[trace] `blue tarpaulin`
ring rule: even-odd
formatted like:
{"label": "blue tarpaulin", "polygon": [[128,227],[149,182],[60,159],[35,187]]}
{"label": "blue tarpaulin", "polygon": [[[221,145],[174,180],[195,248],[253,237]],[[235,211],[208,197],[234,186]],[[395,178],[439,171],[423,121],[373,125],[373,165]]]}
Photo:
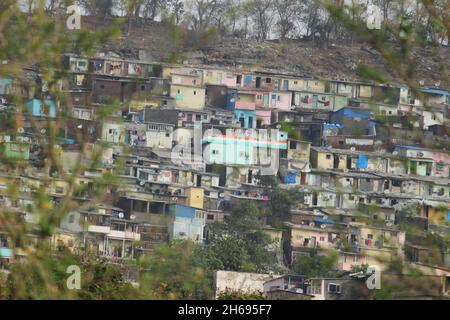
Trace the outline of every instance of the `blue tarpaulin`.
{"label": "blue tarpaulin", "polygon": [[286,175],[284,179],[284,183],[287,184],[295,184],[296,182],[296,176],[298,175],[294,172],[290,172],[287,174]]}
{"label": "blue tarpaulin", "polygon": [[368,157],[365,155],[361,154],[358,156],[357,165],[357,169],[367,169],[368,165]]}

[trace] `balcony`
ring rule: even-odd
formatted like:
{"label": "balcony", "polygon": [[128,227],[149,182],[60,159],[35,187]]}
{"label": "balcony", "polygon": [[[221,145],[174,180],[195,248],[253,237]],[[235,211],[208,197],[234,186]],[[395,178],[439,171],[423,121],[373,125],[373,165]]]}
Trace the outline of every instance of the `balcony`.
{"label": "balcony", "polygon": [[88,232],[96,233],[107,234],[110,232],[110,227],[108,226],[93,225],[89,225],[88,228]]}
{"label": "balcony", "polygon": [[255,102],[235,101],[235,109],[250,110],[255,110],[256,106]]}
{"label": "balcony", "polygon": [[136,241],[139,241],[141,237],[140,238],[140,234],[134,232],[128,231],[111,230],[108,234],[108,238],[121,239]]}

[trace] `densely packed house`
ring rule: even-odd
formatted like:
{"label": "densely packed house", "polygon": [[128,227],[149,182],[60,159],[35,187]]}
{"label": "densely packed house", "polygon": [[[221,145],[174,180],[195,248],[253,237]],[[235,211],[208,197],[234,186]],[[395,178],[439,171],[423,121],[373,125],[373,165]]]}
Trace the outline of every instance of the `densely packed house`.
{"label": "densely packed house", "polygon": [[[77,173],[76,184],[85,186],[76,197],[83,209],[68,212],[52,240],[55,246],[63,245],[74,250],[82,246],[102,257],[118,262],[151,254],[155,246],[176,239],[188,239],[202,244],[207,237],[206,224],[225,219],[231,205],[250,199],[263,204],[270,201],[267,191],[260,183],[263,175],[275,176],[281,189],[296,189],[304,198],[292,209],[290,221],[285,221],[283,230],[266,225],[265,231],[280,244],[272,249],[280,251],[281,261],[288,267],[297,256],[304,254],[324,254],[332,248],[340,254],[337,269],[350,272],[357,267],[388,261],[393,253],[436,276],[450,276],[450,252],[446,248],[431,262],[429,249],[420,246],[420,239],[409,235],[398,227],[406,219],[426,233],[448,234],[450,230],[450,171],[449,116],[450,92],[443,87],[421,88],[420,98],[404,85],[310,78],[290,72],[244,67],[230,68],[200,65],[178,65],[126,59],[109,52],[89,58],[68,54],[62,58],[70,79],[60,85],[68,95],[67,101],[57,104],[51,96],[40,99],[8,77],[0,79],[1,112],[8,112],[10,95],[20,93],[27,101],[23,128],[18,132],[1,134],[0,141],[4,155],[31,164],[22,172],[2,170],[0,181],[0,205],[12,208],[28,222],[33,223],[35,218],[27,209],[33,191],[41,185],[44,173],[39,169],[39,145],[32,126],[40,128],[43,136],[47,122],[56,121],[57,110],[70,110],[73,121],[59,131],[56,148],[65,172],[70,173],[81,151],[80,129],[88,129],[86,165],[90,163],[101,145],[100,167]],[[259,285],[272,298],[324,299],[343,293],[354,279],[307,279],[287,275],[265,279]],[[89,195],[98,177],[120,167],[120,189],[104,190],[108,197],[93,205]],[[0,266],[22,254],[13,252],[0,225]],[[67,193],[67,182],[55,176],[48,192],[56,203]],[[20,199],[11,201],[2,187],[15,179],[28,187],[20,191]],[[39,83],[39,70],[29,68],[23,71]],[[118,105],[99,122],[99,115],[111,104]]]}

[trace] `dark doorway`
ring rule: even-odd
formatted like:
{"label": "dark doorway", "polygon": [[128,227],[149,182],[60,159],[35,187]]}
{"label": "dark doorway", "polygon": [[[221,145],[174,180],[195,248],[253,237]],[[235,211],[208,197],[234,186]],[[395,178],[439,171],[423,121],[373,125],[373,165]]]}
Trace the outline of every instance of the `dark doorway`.
{"label": "dark doorway", "polygon": [[248,128],[253,128],[253,117],[250,116],[248,119]]}
{"label": "dark doorway", "polygon": [[336,169],[339,167],[339,155],[333,155],[333,168]]}
{"label": "dark doorway", "polygon": [[251,184],[252,182],[252,177],[253,179],[252,174],[253,174],[251,169],[250,171],[249,169],[248,174],[247,183]]}
{"label": "dark doorway", "polygon": [[256,82],[255,86],[256,88],[260,88],[261,86],[261,77],[256,77]]}
{"label": "dark doorway", "polygon": [[239,117],[240,125],[243,129],[245,126],[245,118],[241,117],[240,119]]}
{"label": "dark doorway", "polygon": [[316,192],[313,193],[312,205],[317,206],[318,200],[318,196]]}
{"label": "dark doorway", "polygon": [[236,80],[236,84],[239,85],[242,83],[242,75],[237,75]]}
{"label": "dark doorway", "polygon": [[352,164],[352,159],[351,157],[347,157],[347,160],[346,165],[347,169],[353,169],[351,168]]}
{"label": "dark doorway", "polygon": [[306,183],[306,174],[305,172],[301,172],[300,180],[300,184],[303,185],[307,184]]}

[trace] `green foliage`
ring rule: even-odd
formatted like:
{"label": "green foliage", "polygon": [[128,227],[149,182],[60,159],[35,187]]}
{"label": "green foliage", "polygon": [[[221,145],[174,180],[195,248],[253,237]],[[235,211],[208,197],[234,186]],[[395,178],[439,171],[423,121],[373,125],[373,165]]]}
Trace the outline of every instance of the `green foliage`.
{"label": "green foliage", "polygon": [[225,291],[220,293],[217,299],[220,300],[267,300],[265,296],[260,292],[248,293],[239,291],[227,290]]}
{"label": "green foliage", "polygon": [[296,140],[300,140],[300,136],[298,130],[296,130],[295,126],[287,122],[283,122],[282,124],[281,122],[280,130],[283,131],[287,132],[289,138],[292,139]]}
{"label": "green foliage", "polygon": [[262,225],[259,220],[260,216],[260,211],[253,202],[244,202],[233,208],[231,215],[224,223],[215,223],[209,226],[209,235],[205,246],[199,250],[199,254],[198,258],[201,264],[208,270],[223,270],[255,272],[265,272],[271,270],[276,267],[276,261],[275,254],[266,248],[272,242],[269,236],[264,233],[262,229]]}
{"label": "green foliage", "polygon": [[140,281],[140,289],[149,296],[155,299],[206,299],[211,293],[211,286],[208,280],[206,272],[202,269],[196,256],[198,248],[193,242],[187,241],[177,241],[169,245],[158,246],[151,258],[143,258],[140,262],[140,268],[144,270],[142,273]]}
{"label": "green foliage", "polygon": [[333,277],[337,275],[336,269],[336,265],[338,260],[338,256],[337,252],[333,251],[329,251],[326,256],[316,255],[311,255],[307,254],[297,255],[294,261],[293,269],[295,273],[300,275],[304,275],[308,277]]}
{"label": "green foliage", "polygon": [[292,206],[303,201],[304,194],[296,190],[281,190],[278,186],[269,193],[271,215],[270,217],[270,221],[289,221],[291,217],[291,210]]}
{"label": "green foliage", "polygon": [[[9,274],[0,279],[0,297],[7,299],[55,299],[53,298],[64,299],[104,300],[117,299],[136,299],[142,297],[141,293],[123,278],[123,271],[119,267],[105,262],[94,257],[84,257],[70,252],[66,250],[63,250],[47,256],[45,260],[35,252],[28,255],[27,262],[12,264]],[[68,290],[66,282],[68,277],[67,268],[72,265],[80,266],[81,272],[81,290]],[[30,260],[35,263],[29,263]]]}

